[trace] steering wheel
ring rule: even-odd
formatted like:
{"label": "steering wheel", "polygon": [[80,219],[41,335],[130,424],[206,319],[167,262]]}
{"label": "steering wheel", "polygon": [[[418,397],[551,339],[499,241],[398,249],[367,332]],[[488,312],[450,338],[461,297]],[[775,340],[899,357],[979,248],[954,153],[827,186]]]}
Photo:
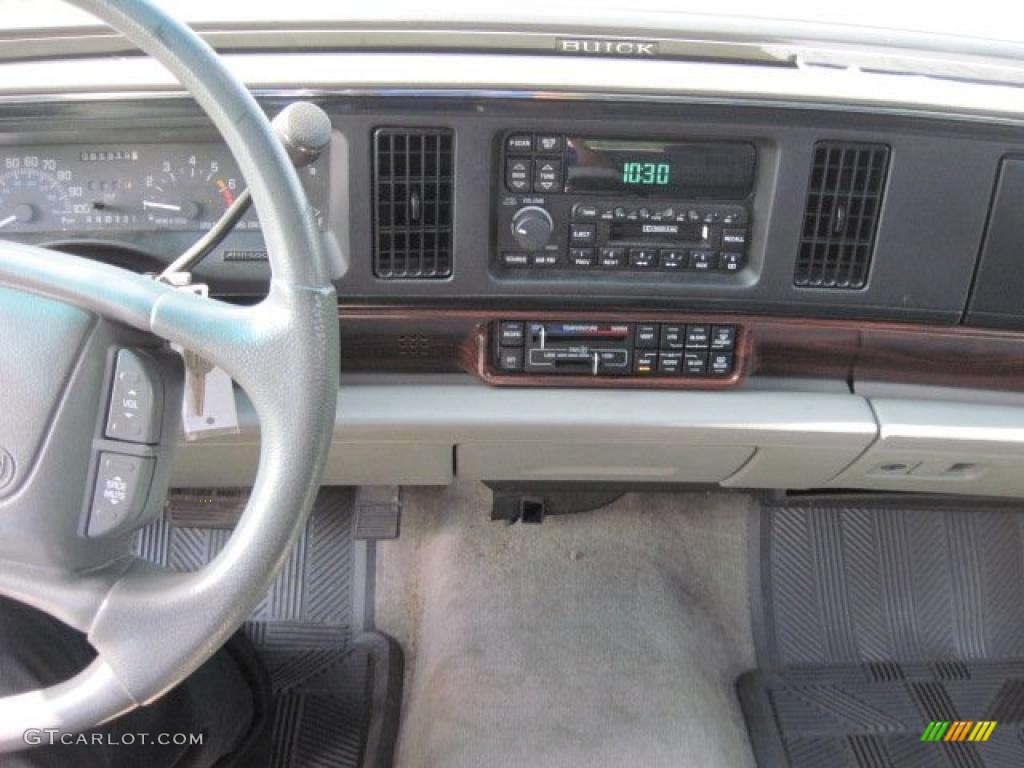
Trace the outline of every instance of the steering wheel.
{"label": "steering wheel", "polygon": [[[337,309],[315,218],[285,152],[255,100],[197,35],[147,0],[72,0],[73,4],[93,13],[165,65],[194,97],[220,131],[248,183],[261,222],[273,277],[267,298],[256,306],[233,306],[185,292],[119,268],[21,244],[0,241],[0,509],[0,594],[42,610],[86,634],[98,655],[82,672],[56,686],[0,698],[0,753],[26,748],[22,734],[29,729],[87,730],[161,696],[201,666],[251,614],[296,541],[316,495],[333,428],[339,365]],[[94,461],[96,426],[107,408],[110,357],[96,352],[95,334],[114,325],[155,343],[157,337],[197,351],[230,374],[252,399],[262,427],[259,469],[247,506],[227,545],[206,567],[192,573],[168,572],[131,556],[131,534],[91,537],[83,529],[83,501]]]}

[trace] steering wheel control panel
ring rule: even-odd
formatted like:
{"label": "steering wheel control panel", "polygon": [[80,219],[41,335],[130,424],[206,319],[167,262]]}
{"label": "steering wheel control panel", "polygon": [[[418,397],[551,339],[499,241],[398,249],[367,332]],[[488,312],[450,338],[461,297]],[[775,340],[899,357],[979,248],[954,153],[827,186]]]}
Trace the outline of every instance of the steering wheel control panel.
{"label": "steering wheel control panel", "polygon": [[734,374],[738,327],[733,324],[502,320],[494,324],[492,364],[499,373],[533,377],[562,376],[714,379],[727,379]]}
{"label": "steering wheel control panel", "polygon": [[84,535],[93,538],[122,535],[149,522],[160,512],[170,478],[171,454],[177,439],[182,385],[180,358],[174,353],[158,348],[149,349],[122,347],[110,351],[111,362],[105,389],[109,393],[94,437],[90,471],[92,482],[86,500]]}
{"label": "steering wheel control panel", "polygon": [[501,166],[503,173],[496,213],[498,271],[518,277],[560,272],[576,275],[613,272],[733,275],[746,268],[756,154],[752,144],[737,142],[707,143],[585,138],[558,134],[511,133],[504,135]]}

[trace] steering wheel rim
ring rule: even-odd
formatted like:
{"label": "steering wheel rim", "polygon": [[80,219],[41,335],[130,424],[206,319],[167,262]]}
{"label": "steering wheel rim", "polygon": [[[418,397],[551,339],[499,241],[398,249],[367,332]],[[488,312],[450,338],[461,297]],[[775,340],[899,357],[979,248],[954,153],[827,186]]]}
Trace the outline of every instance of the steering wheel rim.
{"label": "steering wheel rim", "polygon": [[27,729],[87,730],[159,697],[197,669],[249,616],[289,554],[313,504],[333,430],[339,364],[337,306],[313,209],[309,206],[293,168],[257,103],[196,34],[148,0],[69,0],[98,17],[167,67],[212,119],[240,166],[260,217],[273,275],[267,299],[253,307],[237,307],[184,292],[118,268],[17,243],[0,242],[0,285],[60,300],[199,351],[226,371],[247,391],[261,422],[260,464],[248,504],[225,549],[203,569],[189,573],[168,572],[136,559],[125,550],[84,572],[60,564],[0,560],[0,593],[34,606],[85,632],[98,655],[83,672],[57,685],[0,699],[0,753],[24,749]]}

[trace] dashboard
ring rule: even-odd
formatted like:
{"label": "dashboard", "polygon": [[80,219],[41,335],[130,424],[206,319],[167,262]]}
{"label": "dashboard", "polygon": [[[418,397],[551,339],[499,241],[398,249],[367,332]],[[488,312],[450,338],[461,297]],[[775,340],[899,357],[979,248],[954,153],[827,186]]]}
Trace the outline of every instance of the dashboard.
{"label": "dashboard", "polygon": [[[1001,91],[957,107],[942,106],[935,84],[880,76],[886,88],[868,89],[859,76],[829,81],[845,95],[780,86],[771,98],[743,90],[750,78],[804,77],[779,67],[738,72],[687,61],[634,62],[522,55],[323,53],[228,56],[241,73],[252,67],[255,96],[269,116],[298,98],[315,102],[330,116],[334,132],[326,154],[299,174],[319,222],[339,298],[343,374],[336,439],[341,458],[328,462],[327,482],[445,483],[457,473],[486,480],[591,479],[720,483],[745,487],[848,487],[1024,495],[1017,459],[1024,420],[1010,407],[1024,387],[1024,275],[1018,260],[1024,237],[1024,115],[1009,114]],[[0,95],[0,237],[76,252],[141,272],[159,271],[194,243],[246,184],[198,106],[166,85],[146,93],[140,83],[76,94],[71,71],[64,92]],[[257,212],[252,212],[194,271],[216,296],[235,302],[258,302],[270,277]],[[241,403],[241,435],[187,447],[177,484],[245,484],[258,440],[255,416]],[[486,72],[472,88],[464,83],[470,65]],[[355,84],[337,75],[344,67],[366,79]],[[57,89],[61,73],[41,63]]]}
{"label": "dashboard", "polygon": [[[613,99],[510,98],[487,94],[322,94],[313,99],[330,115],[335,131],[328,152],[299,173],[324,235],[343,308],[343,330],[352,345],[345,362],[351,369],[471,373],[491,385],[733,388],[755,375],[820,376],[882,355],[898,380],[911,376],[910,365],[884,346],[874,353],[863,335],[852,345],[842,332],[866,322],[922,332],[922,349],[971,330],[1024,328],[1014,289],[1023,279],[1013,256],[1022,236],[1011,198],[1024,172],[1024,132],[1006,124],[876,112],[661,100],[641,104]],[[142,102],[126,97],[48,105],[51,124],[73,123],[73,133],[23,128],[34,106],[12,103],[0,117],[0,236],[75,251],[142,271],[159,270],[209,228],[245,186],[234,162],[193,103],[176,97]],[[195,273],[215,294],[245,302],[263,295],[269,278],[257,213],[252,210]],[[786,349],[774,341],[781,319],[804,321]],[[830,360],[802,352],[801,345],[832,334]],[[289,95],[260,96],[268,114],[290,102]],[[965,382],[990,367],[947,371],[945,377]],[[1000,359],[997,379],[1016,377],[1018,365]],[[729,348],[713,348],[711,338],[728,328]],[[502,337],[502,328],[520,328],[521,344]]]}

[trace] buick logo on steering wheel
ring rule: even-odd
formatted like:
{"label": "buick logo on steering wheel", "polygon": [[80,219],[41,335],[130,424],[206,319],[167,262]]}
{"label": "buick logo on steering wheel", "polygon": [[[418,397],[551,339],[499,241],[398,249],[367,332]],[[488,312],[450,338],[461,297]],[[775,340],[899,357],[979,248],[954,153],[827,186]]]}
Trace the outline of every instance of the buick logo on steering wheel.
{"label": "buick logo on steering wheel", "polygon": [[16,466],[13,456],[5,449],[0,446],[0,491],[3,491],[14,480]]}

